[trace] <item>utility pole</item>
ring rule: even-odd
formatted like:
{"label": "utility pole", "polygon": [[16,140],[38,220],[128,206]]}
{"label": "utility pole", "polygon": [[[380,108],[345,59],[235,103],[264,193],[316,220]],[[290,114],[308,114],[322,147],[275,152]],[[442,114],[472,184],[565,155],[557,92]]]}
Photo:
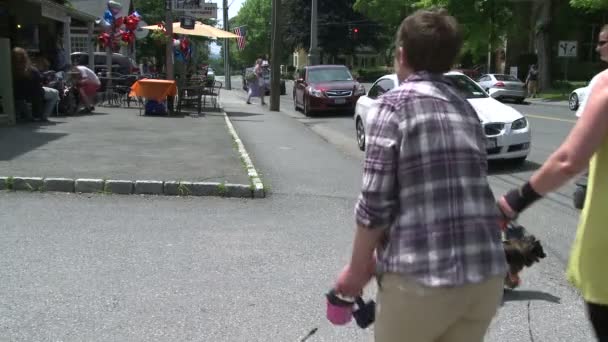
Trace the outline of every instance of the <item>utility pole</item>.
{"label": "utility pole", "polygon": [[281,38],[279,40],[279,23],[281,0],[272,0],[272,16],[271,39],[271,80],[270,103],[270,111],[280,111],[280,60],[279,55]]}
{"label": "utility pole", "polygon": [[[223,48],[224,56],[225,83],[224,88],[227,90],[231,90],[231,74],[230,70],[229,51],[230,46],[229,45],[229,39],[224,37],[224,50]],[[228,11],[228,0],[223,0],[223,16],[224,30],[229,32],[229,25],[228,20],[229,22]]]}
{"label": "utility pole", "polygon": [[174,70],[173,59],[174,55],[173,50],[173,29],[172,6],[172,0],[165,0],[165,8],[166,12],[165,19],[165,27],[168,38],[168,41],[166,45],[166,78],[169,80],[174,80]]}
{"label": "utility pole", "polygon": [[319,54],[317,44],[317,8],[318,0],[312,0],[311,15],[311,39],[309,52],[308,57],[308,65],[315,65],[319,64]]}

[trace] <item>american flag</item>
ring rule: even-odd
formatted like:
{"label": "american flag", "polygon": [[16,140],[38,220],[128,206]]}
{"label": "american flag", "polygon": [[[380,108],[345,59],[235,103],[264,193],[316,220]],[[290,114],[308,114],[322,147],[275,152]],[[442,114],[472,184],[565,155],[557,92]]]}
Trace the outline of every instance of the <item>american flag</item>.
{"label": "american flag", "polygon": [[245,47],[246,42],[245,38],[246,34],[246,30],[244,26],[241,26],[234,29],[235,34],[238,36],[237,41],[238,50],[243,50]]}

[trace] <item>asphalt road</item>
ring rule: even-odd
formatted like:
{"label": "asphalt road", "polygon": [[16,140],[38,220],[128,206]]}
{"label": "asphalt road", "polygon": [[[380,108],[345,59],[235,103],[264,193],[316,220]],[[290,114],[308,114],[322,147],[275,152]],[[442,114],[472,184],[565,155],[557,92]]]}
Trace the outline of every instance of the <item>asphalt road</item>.
{"label": "asphalt road", "polygon": [[[308,119],[293,111],[286,112],[241,113],[231,119],[270,190],[268,198],[260,200],[23,193],[0,193],[0,341],[211,341],[215,342],[254,341],[297,341],[315,326],[320,330],[307,341],[371,341],[372,331],[363,331],[352,326],[332,327],[324,319],[324,293],[349,256],[353,229],[352,211],[361,179],[361,154],[356,149],[351,118],[338,116]],[[504,302],[488,334],[487,341],[592,341],[580,297],[564,279],[563,274],[577,219],[568,197],[558,194],[537,204],[519,220],[543,241],[548,257],[523,275],[523,286],[516,291],[506,293]],[[497,166],[491,178],[493,190],[498,194],[521,182],[567,132],[569,122],[532,117],[535,133],[532,160],[522,171]],[[559,117],[547,110],[534,111],[533,115]],[[289,96],[283,96],[281,105],[289,106]]]}

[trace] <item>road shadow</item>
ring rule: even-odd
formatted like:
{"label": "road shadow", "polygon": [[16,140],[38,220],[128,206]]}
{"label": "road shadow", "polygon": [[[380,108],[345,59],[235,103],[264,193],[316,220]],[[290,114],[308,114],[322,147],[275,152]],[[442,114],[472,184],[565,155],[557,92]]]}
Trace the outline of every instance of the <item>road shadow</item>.
{"label": "road shadow", "polygon": [[511,174],[515,172],[523,172],[534,171],[540,168],[541,164],[531,161],[527,160],[520,164],[520,163],[515,162],[507,160],[489,160],[488,163],[488,175],[498,175]]}
{"label": "road shadow", "polygon": [[40,131],[39,128],[46,126],[56,126],[64,122],[48,121],[50,122],[41,122],[21,123],[15,126],[5,127],[0,128],[0,153],[0,161],[8,161],[45,145],[50,142],[61,138],[67,135],[66,133],[57,133]]}
{"label": "road shadow", "polygon": [[544,301],[556,304],[561,304],[561,298],[545,292],[540,291],[528,290],[513,290],[505,289],[503,297],[503,303],[513,301]]}
{"label": "road shadow", "polygon": [[308,118],[313,119],[319,119],[340,118],[352,118],[354,114],[350,112],[346,111],[342,112],[338,112],[318,113],[313,113],[309,114]]}

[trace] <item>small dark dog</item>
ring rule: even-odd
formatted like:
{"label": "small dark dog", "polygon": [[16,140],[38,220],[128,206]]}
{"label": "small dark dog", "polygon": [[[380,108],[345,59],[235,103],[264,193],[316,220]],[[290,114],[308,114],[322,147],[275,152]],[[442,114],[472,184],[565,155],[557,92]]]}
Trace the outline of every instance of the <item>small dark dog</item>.
{"label": "small dark dog", "polygon": [[546,255],[540,242],[534,235],[527,234],[524,227],[513,222],[507,226],[504,233],[503,242],[507,262],[509,266],[508,272],[505,278],[505,283],[506,287],[513,289],[520,285],[519,273],[526,267],[530,267],[535,263],[546,257]]}

